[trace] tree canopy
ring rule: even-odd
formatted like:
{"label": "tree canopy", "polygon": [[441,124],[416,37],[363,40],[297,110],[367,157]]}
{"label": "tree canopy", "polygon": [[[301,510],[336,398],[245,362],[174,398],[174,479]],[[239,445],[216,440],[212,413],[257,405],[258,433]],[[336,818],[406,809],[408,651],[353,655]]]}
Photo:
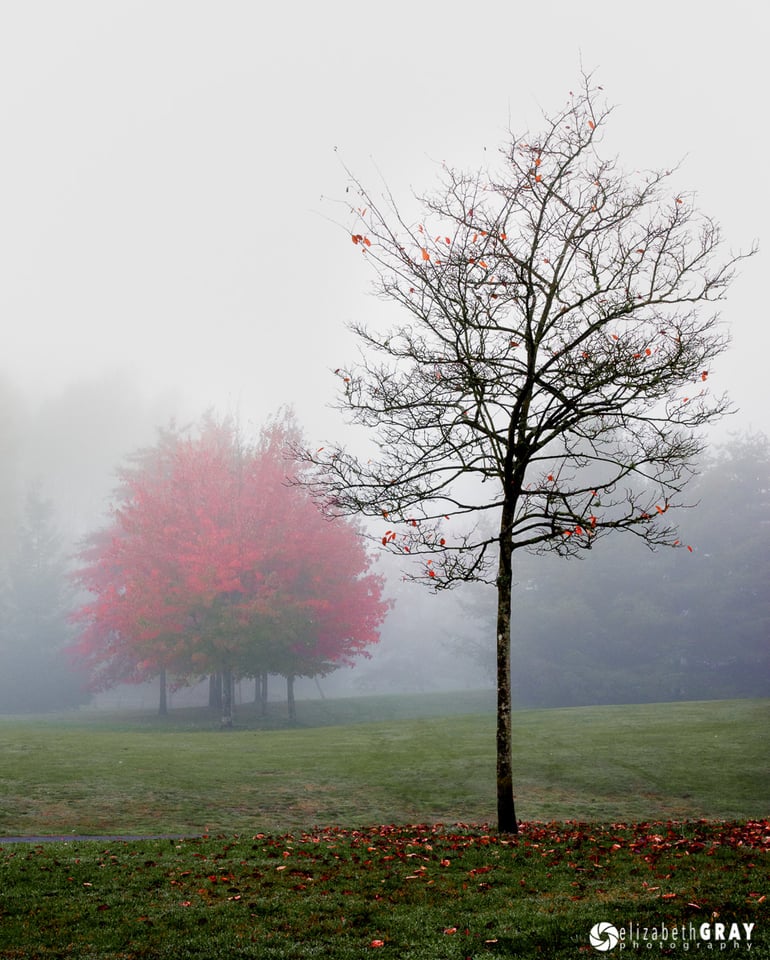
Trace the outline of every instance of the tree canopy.
{"label": "tree canopy", "polygon": [[351,661],[375,642],[388,605],[382,598],[382,579],[371,570],[371,559],[353,521],[327,519],[304,489],[288,482],[300,467],[287,459],[289,443],[298,443],[299,431],[289,416],[269,423],[255,444],[247,443],[232,423],[206,419],[192,436],[167,430],[153,448],[140,451],[123,471],[110,525],[91,536],[81,552],[76,581],[92,595],[75,615],[83,630],[74,652],[90,666],[94,685],[101,688],[119,682],[139,682],[165,671],[183,679],[213,672],[254,677],[265,671],[310,677]]}

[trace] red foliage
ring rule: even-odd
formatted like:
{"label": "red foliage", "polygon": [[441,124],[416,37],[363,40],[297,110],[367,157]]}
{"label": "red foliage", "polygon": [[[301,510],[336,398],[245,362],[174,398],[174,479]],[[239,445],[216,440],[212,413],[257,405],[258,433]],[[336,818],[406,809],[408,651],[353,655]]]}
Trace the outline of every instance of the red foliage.
{"label": "red foliage", "polygon": [[245,444],[230,423],[205,422],[196,437],[165,436],[152,450],[142,452],[122,475],[119,500],[110,527],[93,535],[79,556],[83,563],[75,580],[93,595],[74,615],[84,630],[73,652],[90,666],[95,687],[106,687],[120,681],[140,681],[165,669],[185,677],[228,668],[248,677],[262,670],[310,676],[352,659],[378,640],[378,629],[389,606],[382,599],[382,579],[370,571],[370,559],[353,522],[327,519],[303,488],[288,482],[297,465],[287,458],[288,445],[299,440],[298,430],[290,419],[274,423],[253,447]]}
{"label": "red foliage", "polygon": [[[770,819],[744,821],[666,821],[602,824],[571,821],[521,823],[518,835],[494,834],[489,824],[456,824],[378,825],[358,830],[333,827],[302,834],[297,838],[304,843],[330,843],[343,841],[350,847],[361,846],[371,853],[387,858],[405,859],[421,848],[429,852],[440,837],[443,852],[448,847],[459,854],[469,848],[502,846],[558,861],[580,849],[590,858],[603,857],[625,850],[649,860],[671,851],[685,855],[703,852],[714,854],[718,848],[744,848],[770,852]],[[481,867],[469,871],[474,875],[488,872],[493,868]],[[442,858],[439,865],[448,867],[452,861]],[[285,838],[275,838],[277,844],[284,842]]]}

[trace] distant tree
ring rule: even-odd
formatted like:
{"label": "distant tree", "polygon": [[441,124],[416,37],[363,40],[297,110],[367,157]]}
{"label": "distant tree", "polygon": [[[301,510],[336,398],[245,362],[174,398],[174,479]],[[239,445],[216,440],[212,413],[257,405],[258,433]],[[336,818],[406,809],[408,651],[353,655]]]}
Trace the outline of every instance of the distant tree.
{"label": "distant tree", "polygon": [[14,542],[17,517],[19,505],[22,437],[25,427],[21,399],[0,374],[0,564],[4,565],[8,558],[8,553]]}
{"label": "distant tree", "polygon": [[444,166],[437,192],[419,198],[422,215],[413,223],[387,190],[382,198],[351,176],[352,241],[376,274],[377,293],[400,307],[406,317],[387,326],[351,325],[364,350],[361,364],[336,371],[344,386],[340,408],[372,434],[374,453],[361,459],[337,445],[305,456],[316,468],[314,491],[341,513],[362,513],[383,522],[377,536],[392,553],[424,557],[410,576],[438,590],[463,581],[482,580],[497,588],[497,805],[499,830],[517,832],[513,792],[510,652],[513,554],[521,549],[569,556],[594,547],[606,533],[628,530],[652,546],[680,544],[671,519],[702,443],[698,430],[727,411],[728,401],[709,392],[713,361],[728,344],[713,307],[724,295],[740,256],[722,254],[719,227],[696,209],[693,196],[672,187],[669,172],[627,173],[600,153],[602,132],[611,115],[588,76],[563,110],[545,119],[543,132],[509,139],[499,170],[466,174]]}
{"label": "distant tree", "polygon": [[693,489],[699,508],[687,517],[687,536],[696,545],[693,562],[669,571],[664,598],[674,627],[681,690],[688,698],[750,696],[767,696],[770,692],[770,589],[770,442],[765,434],[735,436],[708,457]]}
{"label": "distant tree", "polygon": [[62,651],[71,638],[68,615],[72,605],[72,596],[52,502],[43,497],[37,484],[28,487],[22,512],[12,539],[7,570],[3,621],[0,630],[0,709],[8,712],[49,710],[72,706],[85,701],[84,677],[71,669]]}
{"label": "distant tree", "polygon": [[381,597],[382,579],[369,571],[371,562],[355,526],[347,521],[328,522],[306,491],[286,481],[296,466],[287,461],[288,441],[297,442],[299,434],[291,418],[270,423],[255,446],[246,444],[230,422],[205,421],[197,436],[163,435],[155,448],[141,453],[124,473],[111,527],[94,535],[82,553],[76,581],[93,595],[75,615],[84,628],[75,652],[89,664],[96,685],[107,686],[122,680],[138,681],[167,672],[181,678],[220,673],[223,726],[232,726],[232,693],[234,676],[258,676],[266,670],[291,676],[323,673],[363,652],[378,638],[378,627],[388,607]]}
{"label": "distant tree", "polygon": [[33,476],[45,476],[48,490],[62,518],[64,535],[69,542],[76,542],[101,521],[105,504],[110,497],[114,483],[114,468],[125,452],[153,442],[155,424],[165,419],[175,399],[170,392],[160,396],[145,396],[136,379],[125,373],[101,371],[92,377],[80,377],[38,403],[28,416],[24,432],[24,460]]}

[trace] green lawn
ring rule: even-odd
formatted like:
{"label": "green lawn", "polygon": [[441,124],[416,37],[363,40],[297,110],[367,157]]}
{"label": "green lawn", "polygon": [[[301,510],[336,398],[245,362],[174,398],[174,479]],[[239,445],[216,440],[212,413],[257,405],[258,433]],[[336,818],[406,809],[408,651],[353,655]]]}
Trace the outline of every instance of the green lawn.
{"label": "green lawn", "polygon": [[[351,827],[381,823],[446,822],[482,823],[494,820],[494,717],[482,703],[469,694],[469,704],[486,712],[371,722],[373,709],[340,700],[300,705],[306,724],[320,711],[328,725],[287,729],[254,729],[255,719],[242,714],[242,728],[227,733],[216,730],[207,714],[186,711],[165,721],[136,714],[103,718],[104,730],[95,714],[73,714],[70,718],[0,719],[0,834],[277,832],[320,824]],[[637,821],[653,818],[744,818],[765,816],[770,795],[768,760],[769,701],[754,700],[522,711],[514,715],[517,812],[521,820]],[[423,698],[422,711],[445,709],[449,696]],[[394,712],[396,698],[381,698],[381,710]],[[333,725],[335,709],[347,715],[345,724]],[[453,708],[462,705],[462,694],[451,697]],[[368,722],[350,722],[363,715]]]}
{"label": "green lawn", "polygon": [[510,957],[572,958],[601,955],[588,944],[591,930],[598,923],[613,923],[639,945],[628,956],[665,956],[655,935],[704,957],[708,947],[727,948],[730,932],[741,936],[739,956],[770,957],[767,910],[769,823],[740,824],[654,823],[635,826],[528,825],[517,839],[432,826],[376,827],[364,831],[322,830],[303,834],[229,836],[162,842],[78,842],[0,847],[0,957],[146,960],[200,958],[316,958],[350,960],[371,956],[401,960],[487,960]]}
{"label": "green lawn", "polygon": [[[237,730],[220,733],[206,711],[178,711],[166,720],[135,714],[0,719],[0,958],[127,960],[236,958],[354,960],[372,955],[407,960],[455,960],[530,957],[731,955],[770,958],[768,776],[768,701],[705,702],[518,712],[514,717],[519,815],[525,821],[519,837],[498,837],[485,823],[494,819],[494,722],[487,694],[303,702],[300,727],[282,730],[278,714],[264,722],[242,709]],[[2,834],[180,833],[185,839],[3,843]],[[605,921],[629,938],[627,951],[598,952],[589,942],[591,928]]]}

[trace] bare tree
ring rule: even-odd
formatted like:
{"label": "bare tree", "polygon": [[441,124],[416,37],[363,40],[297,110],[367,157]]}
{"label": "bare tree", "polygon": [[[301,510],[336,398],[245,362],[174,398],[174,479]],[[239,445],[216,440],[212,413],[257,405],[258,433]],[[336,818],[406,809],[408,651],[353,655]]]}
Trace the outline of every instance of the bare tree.
{"label": "bare tree", "polygon": [[699,429],[728,411],[728,400],[710,392],[711,363],[729,342],[713,305],[723,298],[742,254],[723,254],[718,224],[697,211],[692,195],[674,192],[668,171],[625,174],[616,160],[601,157],[602,130],[612,113],[588,76],[561,112],[545,118],[543,133],[509,138],[497,172],[460,173],[444,165],[439,190],[420,198],[422,222],[408,221],[387,188],[378,196],[351,176],[353,239],[375,272],[377,293],[400,306],[404,318],[387,327],[352,324],[362,346],[361,364],[336,372],[344,382],[340,408],[369,431],[378,451],[366,461],[337,446],[306,456],[316,465],[316,491],[341,512],[360,512],[385,522],[377,536],[389,551],[419,559],[409,575],[438,590],[469,579],[490,582],[497,588],[497,795],[499,831],[517,833],[513,791],[510,662],[513,555],[516,550],[554,551],[566,556],[591,548],[609,531],[629,530],[652,546],[679,546],[669,510],[683,504],[681,493],[704,442]]}

